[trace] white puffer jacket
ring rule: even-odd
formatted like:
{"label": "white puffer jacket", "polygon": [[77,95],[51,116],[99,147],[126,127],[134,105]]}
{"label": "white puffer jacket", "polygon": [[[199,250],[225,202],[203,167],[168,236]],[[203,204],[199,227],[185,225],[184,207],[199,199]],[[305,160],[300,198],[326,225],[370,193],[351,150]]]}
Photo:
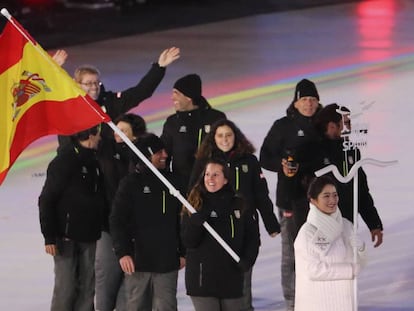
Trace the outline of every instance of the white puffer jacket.
{"label": "white puffer jacket", "polygon": [[[338,208],[335,213],[329,215],[321,212],[316,206],[310,203],[310,210],[306,222],[300,230],[294,244],[295,250],[296,278],[295,311],[353,311],[353,280],[354,276],[353,259],[353,248],[351,244],[353,239],[353,224],[343,217]],[[358,250],[358,262],[362,264],[365,251],[364,246]]]}

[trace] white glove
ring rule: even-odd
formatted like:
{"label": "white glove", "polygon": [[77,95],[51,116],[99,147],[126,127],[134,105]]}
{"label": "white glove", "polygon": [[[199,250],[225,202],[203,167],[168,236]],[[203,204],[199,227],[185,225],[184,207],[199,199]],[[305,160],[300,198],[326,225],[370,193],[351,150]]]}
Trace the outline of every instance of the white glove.
{"label": "white glove", "polygon": [[356,247],[359,252],[363,252],[365,249],[365,242],[360,239],[357,235],[353,234],[349,237],[350,245],[354,248]]}

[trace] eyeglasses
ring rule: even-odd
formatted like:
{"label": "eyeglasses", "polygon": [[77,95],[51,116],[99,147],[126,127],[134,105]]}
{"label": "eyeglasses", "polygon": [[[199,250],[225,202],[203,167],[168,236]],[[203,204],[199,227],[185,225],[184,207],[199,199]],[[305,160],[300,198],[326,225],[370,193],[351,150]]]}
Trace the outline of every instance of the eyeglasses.
{"label": "eyeglasses", "polygon": [[93,86],[98,87],[102,85],[102,82],[98,80],[99,81],[92,81],[84,83],[80,83],[80,84],[85,86],[89,88]]}

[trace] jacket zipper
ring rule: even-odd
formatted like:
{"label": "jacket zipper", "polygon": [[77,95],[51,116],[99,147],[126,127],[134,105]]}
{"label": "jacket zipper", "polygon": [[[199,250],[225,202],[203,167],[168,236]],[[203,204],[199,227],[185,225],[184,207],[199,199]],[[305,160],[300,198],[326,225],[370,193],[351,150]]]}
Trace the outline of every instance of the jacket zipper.
{"label": "jacket zipper", "polygon": [[235,179],[235,190],[238,191],[239,189],[239,181],[240,177],[239,172],[239,167],[236,167],[235,169],[236,173],[235,171],[236,174]]}
{"label": "jacket zipper", "polygon": [[164,215],[166,212],[166,197],[164,189],[162,193],[163,194],[162,197],[162,211]]}
{"label": "jacket zipper", "polygon": [[230,215],[231,230],[231,238],[234,238],[234,222],[233,217],[234,216]]}
{"label": "jacket zipper", "polygon": [[68,212],[66,215],[65,233],[66,238],[68,236],[69,226],[70,215]]}
{"label": "jacket zipper", "polygon": [[202,287],[202,283],[203,279],[202,277],[203,269],[203,265],[201,262],[199,265],[199,287]]}
{"label": "jacket zipper", "polygon": [[202,140],[202,130],[203,132],[202,128],[199,128],[198,134],[198,138],[197,149],[200,147]]}

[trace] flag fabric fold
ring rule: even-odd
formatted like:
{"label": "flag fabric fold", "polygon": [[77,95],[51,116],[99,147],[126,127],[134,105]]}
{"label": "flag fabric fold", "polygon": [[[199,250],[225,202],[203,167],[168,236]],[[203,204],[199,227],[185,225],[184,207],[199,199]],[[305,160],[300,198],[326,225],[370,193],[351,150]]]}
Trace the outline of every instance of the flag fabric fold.
{"label": "flag fabric fold", "polygon": [[24,29],[16,20],[10,18],[0,36],[0,171],[0,185],[3,181],[9,169],[23,150],[31,143],[40,137],[52,134],[70,135],[89,128],[102,122],[109,122],[110,118],[102,110],[97,103],[90,98],[73,80],[41,47]]}

